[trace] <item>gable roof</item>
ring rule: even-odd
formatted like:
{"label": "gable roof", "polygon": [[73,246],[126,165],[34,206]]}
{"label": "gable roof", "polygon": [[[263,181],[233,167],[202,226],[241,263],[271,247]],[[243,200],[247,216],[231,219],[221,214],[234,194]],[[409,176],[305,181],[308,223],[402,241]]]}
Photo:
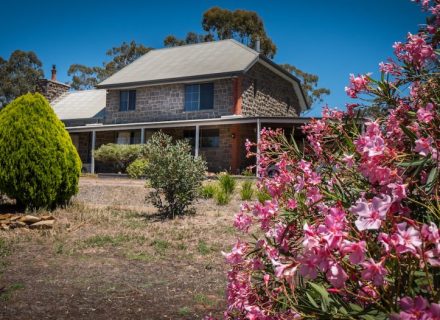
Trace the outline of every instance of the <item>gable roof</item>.
{"label": "gable roof", "polygon": [[298,96],[302,110],[306,110],[308,107],[298,79],[264,56],[235,40],[230,39],[218,41],[207,42],[176,47],[152,50],[125,67],[97,85],[97,88],[127,88],[145,85],[189,81],[200,79],[209,79],[239,75],[248,71],[255,63],[260,62],[293,84]]}
{"label": "gable roof", "polygon": [[88,90],[69,92],[63,95],[51,103],[54,110],[60,120],[65,120],[88,119],[98,117],[104,109],[106,105],[106,90],[94,89],[96,90]]}

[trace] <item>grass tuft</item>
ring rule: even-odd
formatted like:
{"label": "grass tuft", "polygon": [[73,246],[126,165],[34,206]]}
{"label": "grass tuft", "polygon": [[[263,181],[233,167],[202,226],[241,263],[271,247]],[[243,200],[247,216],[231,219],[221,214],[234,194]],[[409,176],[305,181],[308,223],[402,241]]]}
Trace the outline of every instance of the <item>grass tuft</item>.
{"label": "grass tuft", "polygon": [[232,176],[227,173],[221,173],[220,175],[219,173],[218,179],[220,187],[224,192],[230,195],[231,194],[232,194],[236,186],[236,181]]}
{"label": "grass tuft", "polygon": [[241,200],[247,201],[245,200],[251,200],[253,196],[254,192],[253,185],[253,181],[251,180],[246,180],[242,183],[240,192],[241,198]]}

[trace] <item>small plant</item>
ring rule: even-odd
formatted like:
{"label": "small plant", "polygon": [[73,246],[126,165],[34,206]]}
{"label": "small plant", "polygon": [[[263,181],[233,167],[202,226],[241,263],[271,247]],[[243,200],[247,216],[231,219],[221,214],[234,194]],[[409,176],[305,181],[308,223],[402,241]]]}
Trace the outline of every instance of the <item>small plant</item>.
{"label": "small plant", "polygon": [[217,189],[214,195],[214,199],[216,200],[217,205],[225,205],[229,203],[231,198],[230,194],[226,192],[223,188],[217,188]]}
{"label": "small plant", "polygon": [[206,199],[210,199],[213,198],[217,188],[215,184],[211,183],[205,184],[207,185],[202,186],[200,193],[202,197]]}
{"label": "small plant", "polygon": [[140,158],[133,161],[133,162],[128,165],[127,170],[126,170],[129,177],[135,179],[139,179],[145,176],[145,172],[148,165],[148,160],[143,158]]}
{"label": "small plant", "polygon": [[232,194],[236,186],[236,180],[228,173],[221,173],[220,175],[219,173],[218,179],[220,186],[220,188],[224,190],[227,194]]}
{"label": "small plant", "polygon": [[199,253],[203,255],[206,255],[210,253],[211,252],[211,248],[208,245],[204,240],[199,240],[197,248]]}
{"label": "small plant", "polygon": [[241,198],[241,200],[251,200],[253,196],[254,193],[253,184],[252,180],[246,180],[242,183],[240,192]]}
{"label": "small plant", "polygon": [[149,180],[149,184],[153,189],[147,198],[152,204],[158,208],[160,213],[167,217],[172,218],[178,215],[182,215],[188,212],[188,208],[197,197],[206,172],[206,162],[199,157],[195,157],[191,155],[191,148],[187,141],[179,140],[173,143],[171,137],[161,132],[157,132],[150,138],[145,146],[148,156],[149,164],[146,168],[146,175]]}
{"label": "small plant", "polygon": [[94,156],[96,160],[110,165],[114,166],[115,170],[119,170],[123,172],[126,172],[129,165],[137,159],[143,156],[144,152],[144,145],[136,144],[131,145],[119,144],[115,144],[111,143],[100,146],[101,147],[94,151]]}
{"label": "small plant", "polygon": [[257,198],[260,203],[264,204],[265,201],[270,200],[272,199],[270,195],[268,194],[266,190],[259,190],[257,193]]}

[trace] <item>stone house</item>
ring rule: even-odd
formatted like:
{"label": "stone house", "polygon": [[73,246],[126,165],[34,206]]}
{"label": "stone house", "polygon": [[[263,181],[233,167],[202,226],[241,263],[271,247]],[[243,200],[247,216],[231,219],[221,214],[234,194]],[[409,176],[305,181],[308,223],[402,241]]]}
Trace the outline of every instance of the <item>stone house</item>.
{"label": "stone house", "polygon": [[308,120],[298,115],[309,108],[298,79],[258,52],[234,40],[219,41],[153,50],[149,52],[99,84],[95,90],[69,92],[69,87],[56,81],[56,70],[51,80],[43,80],[40,90],[49,98],[56,113],[65,124],[84,164],[84,170],[91,172],[102,172],[105,168],[93,160],[93,150],[106,143],[144,143],[156,130],[161,130],[177,139],[186,138],[192,143],[194,155],[205,157],[210,171],[227,170],[234,173],[242,171],[254,161],[246,158],[244,146],[246,139],[257,141],[262,127],[283,128],[288,132]]}

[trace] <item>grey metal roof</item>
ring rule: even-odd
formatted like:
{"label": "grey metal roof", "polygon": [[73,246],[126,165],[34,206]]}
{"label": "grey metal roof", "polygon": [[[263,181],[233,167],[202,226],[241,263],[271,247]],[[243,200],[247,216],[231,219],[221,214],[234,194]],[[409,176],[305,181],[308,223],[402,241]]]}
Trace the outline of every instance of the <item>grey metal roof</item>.
{"label": "grey metal roof", "polygon": [[138,83],[157,82],[165,80],[198,77],[237,73],[245,71],[248,68],[258,59],[259,53],[244,45],[234,40],[230,39],[228,40],[216,41],[190,45],[152,50],[132,63],[97,85],[97,87],[104,88],[112,87],[118,85]]}
{"label": "grey metal roof", "polygon": [[56,114],[62,120],[87,119],[99,116],[99,113],[104,111],[106,103],[106,90],[100,89],[88,90],[69,92],[52,102],[52,106]]}

